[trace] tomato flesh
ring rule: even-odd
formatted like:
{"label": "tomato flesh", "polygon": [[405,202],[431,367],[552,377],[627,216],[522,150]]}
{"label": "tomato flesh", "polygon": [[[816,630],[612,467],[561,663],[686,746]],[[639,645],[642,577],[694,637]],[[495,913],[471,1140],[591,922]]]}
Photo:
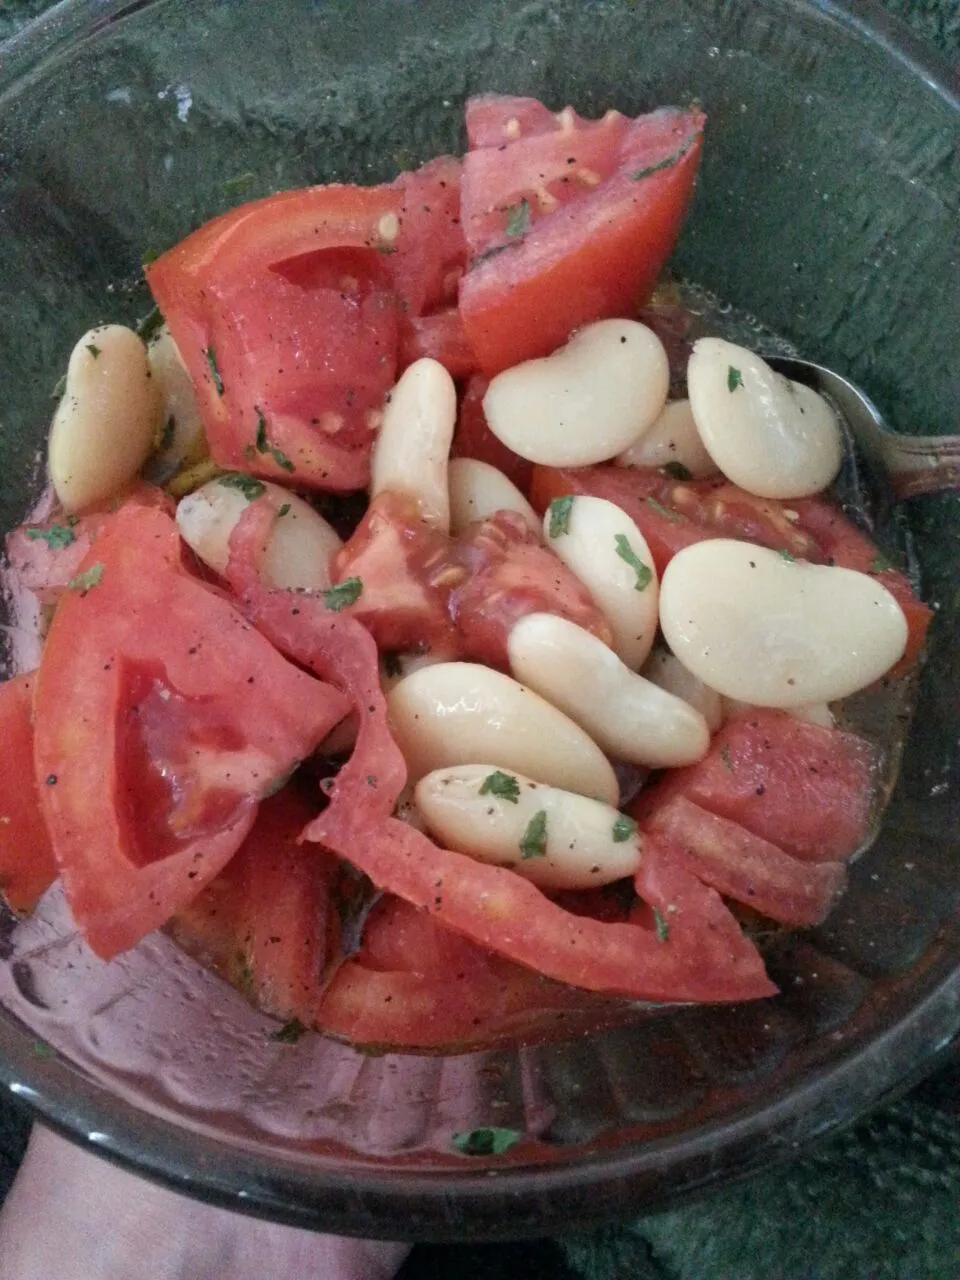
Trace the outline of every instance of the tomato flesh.
{"label": "tomato flesh", "polygon": [[0,739],[3,743],[3,767],[0,771],[0,894],[13,911],[29,912],[56,877],[57,869],[49,834],[42,816],[33,764],[33,703],[35,676],[29,672],[0,683]]}
{"label": "tomato flesh", "polygon": [[176,525],[164,511],[132,505],[120,509],[99,537],[82,570],[94,579],[88,589],[66,593],[51,624],[37,681],[34,760],[43,813],[73,916],[93,949],[105,959],[129,947],[197,895],[235,853],[255,820],[257,805],[350,709],[339,692],[290,665],[242,619],[226,598],[183,571]]}

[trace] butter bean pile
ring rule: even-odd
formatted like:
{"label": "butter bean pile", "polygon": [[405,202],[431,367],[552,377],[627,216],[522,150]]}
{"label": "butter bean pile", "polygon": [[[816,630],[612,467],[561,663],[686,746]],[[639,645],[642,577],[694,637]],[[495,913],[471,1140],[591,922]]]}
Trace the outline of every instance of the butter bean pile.
{"label": "butter bean pile", "polygon": [[[516,512],[585,586],[610,625],[611,646],[561,616],[538,612],[521,618],[508,637],[509,674],[474,663],[401,655],[400,675],[383,673],[391,727],[410,771],[400,816],[424,826],[441,843],[478,859],[507,866],[549,889],[593,887],[633,874],[640,860],[640,837],[618,810],[620,795],[612,759],[648,770],[684,766],[702,759],[723,719],[742,704],[781,709],[823,725],[833,723],[829,704],[868,686],[897,663],[906,645],[907,626],[901,606],[875,578],[852,570],[807,563],[749,543],[718,537],[678,551],[659,580],[648,545],[634,521],[614,503],[587,495],[556,500],[541,521],[517,486],[487,462],[449,458],[457,411],[455,384],[440,363],[422,358],[408,368],[386,400],[372,461],[371,498],[388,491],[410,499],[425,526],[457,536],[473,522],[505,509]],[[842,464],[842,436],[832,408],[816,393],[776,374],[757,354],[717,338],[697,341],[688,368],[689,399],[668,403],[669,363],[657,335],[635,320],[605,320],[582,328],[560,351],[501,372],[489,385],[483,405],[492,433],[523,459],[551,468],[612,463],[625,468],[681,463],[694,479],[720,475],[760,498],[799,499],[828,489]],[[171,473],[192,468],[204,457],[203,430],[189,378],[169,333],[163,327],[147,347],[131,330],[113,324],[86,333],[74,349],[49,440],[49,469],[55,493],[68,514],[108,500],[133,481],[150,455]],[[180,500],[175,517],[182,537],[202,561],[221,574],[227,565],[229,536],[249,502],[265,493],[278,512],[262,564],[264,582],[280,589],[327,590],[340,537],[309,503],[282,486],[214,475]],[[339,748],[350,747],[347,723],[336,731]],[[537,857],[521,857],[523,842],[537,840]]]}

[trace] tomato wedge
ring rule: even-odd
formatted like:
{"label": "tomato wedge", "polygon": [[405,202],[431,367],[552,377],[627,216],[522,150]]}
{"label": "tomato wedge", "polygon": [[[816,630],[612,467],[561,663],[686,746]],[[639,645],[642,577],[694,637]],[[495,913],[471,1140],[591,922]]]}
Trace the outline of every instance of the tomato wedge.
{"label": "tomato wedge", "polygon": [[256,821],[236,854],[195,900],[179,910],[168,929],[178,943],[241,990],[261,1011],[284,1020],[298,1019],[305,1027],[312,1024],[324,974],[337,931],[332,892],[339,866],[334,858],[299,843],[299,833],[317,809],[290,785],[261,803]]}
{"label": "tomato wedge", "polygon": [[177,527],[166,513],[133,505],[119,509],[84,563],[86,589],[70,591],[61,601],[47,639],[36,687],[35,766],[43,811],[71,909],[82,932],[97,953],[107,958],[129,947],[198,894],[235,853],[255,820],[258,800],[269,794],[351,708],[341,693],[290,665],[241,617],[227,599],[183,571]]}
{"label": "tomato wedge", "polygon": [[33,766],[33,701],[35,676],[31,672],[0,683],[0,739],[3,743],[3,767],[0,771],[0,894],[13,911],[29,912],[56,877],[57,869],[49,835],[42,817]]}
{"label": "tomato wedge", "polygon": [[648,297],[675,242],[691,194],[700,154],[704,117],[700,111],[667,109],[630,121],[614,113],[589,128],[573,112],[560,113],[566,123],[556,132],[517,137],[517,141],[471,151],[465,156],[460,206],[474,260],[460,283],[460,307],[468,338],[486,375],[561,347],[576,326],[608,316],[629,315]]}
{"label": "tomato wedge", "polygon": [[813,862],[845,860],[854,855],[868,835],[876,793],[877,752],[870,743],[855,734],[804,723],[780,711],[754,708],[734,717],[713,737],[708,755],[696,765],[669,771],[660,781],[640,794],[631,811],[641,822],[679,795],[721,818],[729,819],[800,859]]}
{"label": "tomato wedge", "polygon": [[471,458],[488,463],[504,473],[522,492],[526,493],[533,473],[533,464],[517,455],[497,438],[489,428],[483,408],[483,399],[490,381],[481,375],[474,375],[467,382],[461,398],[456,429],[451,449],[451,456]]}

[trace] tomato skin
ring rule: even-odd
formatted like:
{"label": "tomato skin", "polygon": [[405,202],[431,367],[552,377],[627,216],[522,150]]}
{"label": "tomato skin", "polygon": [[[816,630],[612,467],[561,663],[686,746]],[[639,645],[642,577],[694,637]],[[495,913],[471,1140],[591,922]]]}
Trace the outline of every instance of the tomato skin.
{"label": "tomato skin", "polygon": [[333,571],[338,581],[357,576],[363,584],[361,596],[347,611],[368,629],[382,649],[399,651],[428,649],[436,654],[456,654],[460,644],[448,612],[450,556],[450,541],[445,535],[422,524],[414,503],[387,491],[375,497],[357,529],[333,559]]}
{"label": "tomato skin", "polygon": [[450,456],[471,458],[488,463],[502,472],[525,494],[528,489],[533,471],[533,464],[521,458],[498,439],[488,426],[483,408],[483,400],[490,380],[479,374],[474,374],[467,382],[460,401],[457,424]]}
{"label": "tomato skin", "polygon": [[494,94],[485,94],[469,98],[465,108],[465,122],[469,148],[496,147],[510,143],[518,137],[553,132],[559,127],[557,116],[536,98]]}
{"label": "tomato skin", "polygon": [[644,835],[654,834],[668,843],[686,868],[703,883],[781,923],[802,926],[822,923],[846,884],[845,866],[836,862],[805,863],[785,853],[780,847],[751,833],[737,823],[709,812],[679,794],[654,810],[642,823]]}
{"label": "tomato skin", "polygon": [[[675,242],[691,194],[699,160],[704,116],[697,110],[659,112],[632,122],[622,141],[615,173],[582,196],[538,218],[530,229],[493,256],[474,262],[460,284],[460,306],[466,330],[482,371],[489,376],[524,360],[545,355],[563,345],[575,327],[605,317],[631,314],[648,297]],[[472,155],[486,156],[483,150],[465,158],[463,216],[468,226],[473,213],[466,196]],[[638,180],[632,175],[653,169],[670,156],[676,156],[675,162]],[[509,166],[509,143],[502,163]],[[527,187],[536,173],[526,174]],[[547,139],[552,154],[556,145]]]}
{"label": "tomato skin", "polygon": [[453,587],[449,603],[459,631],[462,656],[470,660],[505,669],[509,668],[507,645],[511,630],[519,619],[533,612],[548,612],[561,616],[588,630],[609,645],[613,639],[609,623],[582,583],[552,551],[543,545],[521,516],[511,511],[500,511],[468,528],[458,550],[458,561],[465,569],[465,580]]}
{"label": "tomato skin", "polygon": [[412,316],[421,317],[447,308],[456,301],[457,285],[466,265],[466,244],[460,217],[462,160],[451,156],[438,156],[414,171],[401,174],[393,183],[403,192],[397,253],[389,256],[387,263],[398,295],[403,299],[405,311]]}
{"label": "tomato skin", "polygon": [[180,909],[167,928],[178,943],[232,983],[262,1011],[283,1020],[297,1019],[309,1027],[321,992],[321,982],[337,936],[336,915],[332,900],[332,887],[337,874],[337,861],[314,847],[299,844],[299,833],[316,811],[315,805],[289,786],[261,803],[254,825],[233,858],[195,900]]}
{"label": "tomato skin", "polygon": [[652,787],[640,793],[630,812],[642,822],[678,794],[722,818],[735,821],[753,834],[775,844],[801,860],[816,862],[846,860],[854,854],[868,835],[876,793],[878,759],[875,747],[855,734],[801,722],[780,711],[756,708],[740,712],[714,735],[707,757],[695,765],[671,771]]}
{"label": "tomato skin", "polygon": [[177,528],[165,511],[132,505],[121,508],[101,533],[83,568],[100,576],[89,589],[65,594],[51,625],[36,685],[34,762],[42,809],[73,916],[93,949],[105,959],[129,947],[197,895],[234,854],[254,822],[258,800],[313,749],[350,708],[343,696],[288,664],[241,617],[223,595],[189,576],[182,568]]}
{"label": "tomato skin", "polygon": [[33,694],[36,676],[29,672],[0,683],[0,738],[3,744],[3,766],[0,770],[0,893],[10,908],[18,912],[29,912],[56,878],[57,868],[49,835],[42,816],[33,765]]}

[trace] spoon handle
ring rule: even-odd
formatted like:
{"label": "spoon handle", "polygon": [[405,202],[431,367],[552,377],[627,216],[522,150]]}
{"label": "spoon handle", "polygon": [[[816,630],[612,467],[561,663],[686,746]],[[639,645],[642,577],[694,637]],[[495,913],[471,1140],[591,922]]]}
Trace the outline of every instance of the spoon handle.
{"label": "spoon handle", "polygon": [[960,490],[960,436],[928,437],[900,437],[888,434],[883,442],[884,459],[893,491],[897,501],[920,495]]}

